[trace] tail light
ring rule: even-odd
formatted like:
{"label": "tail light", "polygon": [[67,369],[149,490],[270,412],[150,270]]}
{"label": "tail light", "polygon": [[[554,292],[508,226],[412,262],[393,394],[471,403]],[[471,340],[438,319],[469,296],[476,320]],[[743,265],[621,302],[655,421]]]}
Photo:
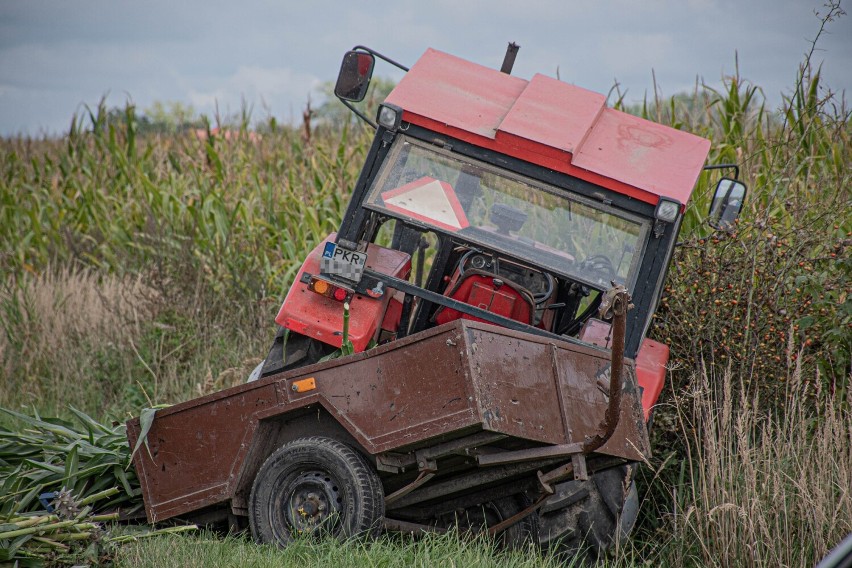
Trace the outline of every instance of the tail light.
{"label": "tail light", "polygon": [[343,302],[349,299],[352,295],[352,291],[315,277],[312,277],[308,283],[308,289],[323,296],[333,299],[339,302]]}

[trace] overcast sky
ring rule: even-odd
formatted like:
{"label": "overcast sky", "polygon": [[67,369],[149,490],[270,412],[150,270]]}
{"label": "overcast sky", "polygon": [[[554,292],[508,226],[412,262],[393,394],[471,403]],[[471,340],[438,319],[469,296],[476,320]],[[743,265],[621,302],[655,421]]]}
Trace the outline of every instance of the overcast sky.
{"label": "overcast sky", "polygon": [[[343,51],[362,43],[410,66],[428,46],[498,69],[509,40],[521,45],[513,74],[529,79],[537,71],[580,85],[606,94],[616,79],[635,102],[651,91],[652,69],[665,96],[691,89],[698,78],[714,86],[734,70],[735,52],[739,53],[740,74],[763,88],[773,105],[793,86],[797,66],[819,29],[822,0],[519,0],[341,1],[245,0],[229,2],[206,0],[0,0],[0,134],[56,134],[67,130],[72,114],[86,104],[93,106],[107,93],[109,105],[122,105],[128,99],[144,110],[155,101],[180,101],[210,115],[217,104],[223,114],[238,112],[242,98],[254,105],[256,118],[271,113],[283,121],[299,117],[309,94],[314,102],[322,100],[317,86],[336,77]],[[814,60],[822,64],[825,84],[852,93],[852,16],[846,16],[828,25]],[[376,73],[399,79],[390,67],[378,65]],[[845,11],[851,0],[842,0]]]}

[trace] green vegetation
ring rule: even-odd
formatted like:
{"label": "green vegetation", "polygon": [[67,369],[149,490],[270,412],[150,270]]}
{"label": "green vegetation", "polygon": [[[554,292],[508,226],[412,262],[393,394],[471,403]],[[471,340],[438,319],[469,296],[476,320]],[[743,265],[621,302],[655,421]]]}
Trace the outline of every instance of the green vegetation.
{"label": "green vegetation", "polygon": [[383,536],[377,542],[351,541],[342,544],[329,540],[318,542],[298,541],[283,551],[267,545],[259,546],[243,538],[231,536],[224,538],[210,533],[179,538],[174,536],[141,542],[122,548],[116,558],[115,566],[156,567],[167,565],[200,567],[215,566],[295,567],[314,566],[355,567],[369,566],[430,568],[439,566],[521,568],[553,568],[569,566],[551,558],[544,558],[531,550],[496,553],[490,543],[483,538],[463,539],[456,534],[428,535],[421,538]]}
{"label": "green vegetation", "polygon": [[75,499],[84,500],[96,508],[127,506],[137,507],[141,491],[134,470],[130,467],[130,453],[123,424],[110,427],[99,423],[80,411],[70,408],[76,418],[75,422],[26,415],[5,410],[3,412],[15,419],[16,429],[0,428],[0,472],[3,482],[0,486],[0,515],[4,516],[27,511],[38,511],[44,508],[39,502],[40,495],[49,490],[63,488],[71,493]]}
{"label": "green vegetation", "polygon": [[[848,252],[852,230],[850,183],[850,112],[820,85],[820,72],[801,68],[792,97],[786,100],[779,118],[769,113],[757,96],[758,89],[736,76],[727,79],[724,93],[706,90],[699,96],[708,99],[704,117],[693,119],[688,128],[715,141],[709,163],[739,163],[750,188],[742,221],[732,233],[713,233],[701,222],[709,204],[709,193],[699,194],[690,207],[684,229],[684,243],[679,249],[663,308],[658,314],[658,336],[673,341],[678,351],[691,354],[693,359],[722,369],[731,364],[745,384],[758,383],[770,398],[780,394],[791,362],[802,356],[807,362],[808,381],[818,380],[831,389],[848,385],[852,299],[848,297],[852,267]],[[674,106],[673,126],[684,127]],[[791,360],[784,354],[792,349]]]}
{"label": "green vegetation", "polygon": [[[88,562],[97,563],[111,555],[118,545],[141,538],[194,530],[195,526],[180,526],[157,530],[138,528],[115,531],[107,529],[122,515],[133,515],[141,510],[141,488],[130,463],[131,454],[123,424],[103,425],[77,409],[69,408],[75,419],[71,421],[27,415],[0,408],[13,422],[14,428],[0,428],[0,562],[16,562],[20,565],[38,565],[44,561],[66,565]],[[105,510],[113,512],[95,514]]]}
{"label": "green vegetation", "polygon": [[[29,425],[4,414],[0,466],[2,490],[20,503],[2,510],[7,523],[32,503],[36,486],[21,482],[22,468],[88,495],[111,486],[119,487],[128,448],[120,440],[121,422],[144,407],[180,401],[242,382],[266,351],[274,331],[273,318],[305,254],[337,227],[369,145],[370,133],[358,124],[332,118],[294,129],[269,120],[250,131],[248,113],[232,129],[192,128],[146,131],[131,105],[117,113],[102,106],[75,120],[67,137],[0,140],[0,405],[32,417]],[[710,163],[737,162],[750,189],[743,215],[734,232],[714,232],[703,222],[717,173],[702,174],[682,232],[682,240],[651,335],[672,345],[672,369],[663,400],[654,415],[654,456],[641,472],[642,517],[634,535],[607,558],[609,565],[811,565],[852,529],[852,392],[850,388],[852,235],[851,113],[805,62],[781,111],[767,109],[759,89],[736,75],[726,79],[723,89],[698,88],[690,95],[652,101],[631,111],[714,140]],[[551,566],[557,560],[524,553],[495,556],[487,543],[448,536],[411,540],[384,536],[376,543],[299,543],[284,552],[206,533],[139,540],[109,550],[117,565],[396,565]],[[109,480],[96,487],[73,478],[86,459],[109,465]],[[29,456],[44,468],[13,459],[10,443],[43,447]],[[83,424],[77,443],[49,429]],[[71,407],[84,411],[109,427],[83,419]],[[98,439],[105,442],[112,457],[99,453]]]}
{"label": "green vegetation", "polygon": [[201,139],[190,133],[136,137],[134,111],[128,107],[124,126],[106,122],[109,111],[101,106],[85,128],[81,118],[66,138],[59,140],[3,140],[0,144],[2,154],[0,196],[0,270],[5,276],[0,283],[0,348],[5,388],[0,393],[0,406],[36,403],[43,412],[63,412],[66,404],[93,411],[97,417],[124,416],[148,403],[171,402],[240,380],[268,347],[275,313],[306,252],[337,227],[369,142],[361,128],[318,131],[307,145],[296,131],[269,122],[261,135],[241,128]]}

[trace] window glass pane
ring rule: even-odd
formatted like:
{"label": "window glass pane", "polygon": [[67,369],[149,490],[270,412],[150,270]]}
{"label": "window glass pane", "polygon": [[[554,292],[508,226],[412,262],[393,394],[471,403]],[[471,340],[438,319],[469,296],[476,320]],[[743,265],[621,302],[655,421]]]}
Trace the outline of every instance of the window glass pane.
{"label": "window glass pane", "polygon": [[462,159],[433,147],[413,143],[401,137],[397,141],[367,198],[366,206],[412,223],[459,236],[459,240],[467,240],[600,287],[608,287],[611,280],[630,285],[633,281],[649,222],[613,209],[565,192],[469,159]]}

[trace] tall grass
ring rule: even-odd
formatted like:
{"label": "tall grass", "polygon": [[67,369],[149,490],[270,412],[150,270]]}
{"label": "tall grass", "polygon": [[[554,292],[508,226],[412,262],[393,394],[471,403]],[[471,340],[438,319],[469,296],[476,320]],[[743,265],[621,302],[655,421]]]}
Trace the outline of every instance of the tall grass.
{"label": "tall grass", "polygon": [[199,272],[206,286],[254,297],[285,290],[301,258],[300,253],[337,226],[367,146],[363,129],[346,127],[340,131],[325,130],[305,144],[298,133],[271,120],[260,133],[222,130],[219,134],[136,137],[136,112],[128,105],[123,125],[106,120],[109,115],[103,103],[89,114],[89,124],[79,117],[65,139],[36,142],[28,139],[4,140],[0,202],[0,239],[6,245],[0,264],[4,272],[41,271],[51,262],[67,262],[96,267],[108,272],[160,270],[168,263],[188,263]]}
{"label": "tall grass", "polygon": [[[5,388],[0,391],[0,406],[10,406],[16,403],[28,403],[49,411],[57,404],[89,408],[111,407],[117,398],[126,394],[125,380],[131,373],[113,353],[123,346],[128,347],[142,335],[141,324],[151,320],[156,299],[153,292],[138,278],[120,278],[109,275],[99,275],[90,269],[76,269],[67,266],[56,269],[50,268],[38,275],[27,273],[0,283],[0,304],[2,311],[0,342]],[[93,391],[99,395],[97,400],[90,396]]]}
{"label": "tall grass", "polygon": [[264,353],[273,331],[272,319],[307,250],[338,226],[368,142],[363,129],[346,126],[341,130],[321,129],[307,142],[300,133],[270,121],[257,132],[224,129],[200,138],[192,133],[137,136],[135,110],[128,106],[121,123],[102,105],[74,121],[69,135],[61,140],[2,139],[2,182],[0,186],[0,309],[3,313],[0,358],[6,386],[0,393],[0,404],[37,403],[43,409],[56,411],[70,403],[104,416],[123,413],[153,402],[171,402],[241,380]]}
{"label": "tall grass", "polygon": [[690,483],[681,489],[686,492],[674,513],[674,533],[691,545],[687,554],[674,556],[678,563],[695,557],[706,566],[812,566],[852,530],[852,397],[840,400],[825,392],[816,395],[816,404],[810,404],[800,375],[793,375],[788,402],[774,413],[762,413],[755,397],[734,394],[732,374],[726,373],[716,385],[705,376],[692,392],[681,398],[680,421],[686,433]]}
{"label": "tall grass", "polygon": [[[849,249],[852,244],[852,170],[852,128],[846,102],[821,85],[820,73],[806,64],[798,69],[794,90],[777,113],[768,112],[760,90],[736,74],[725,79],[723,90],[705,87],[686,100],[672,97],[669,107],[659,103],[643,108],[641,112],[709,137],[714,143],[708,163],[738,163],[749,190],[745,210],[734,231],[713,231],[705,222],[714,172],[703,174],[688,210],[671,275],[653,333],[673,346],[674,352],[720,370],[732,365],[744,384],[775,392],[766,401],[783,394],[787,360],[784,352],[788,334],[793,333],[801,346],[806,369],[818,368],[822,381],[831,388],[847,388],[852,350],[852,298],[848,295],[852,273]],[[674,376],[680,385],[690,379],[691,366]]]}
{"label": "tall grass", "polygon": [[649,548],[671,565],[736,566],[813,566],[852,529],[852,399],[838,400],[836,396],[803,383],[798,366],[794,371],[787,401],[774,411],[762,411],[760,401],[735,388],[737,379],[729,372],[711,379],[705,374],[673,402],[678,426],[687,447],[679,481],[668,485],[665,495],[655,503],[645,503],[666,519],[670,538],[667,545],[652,544]]}

